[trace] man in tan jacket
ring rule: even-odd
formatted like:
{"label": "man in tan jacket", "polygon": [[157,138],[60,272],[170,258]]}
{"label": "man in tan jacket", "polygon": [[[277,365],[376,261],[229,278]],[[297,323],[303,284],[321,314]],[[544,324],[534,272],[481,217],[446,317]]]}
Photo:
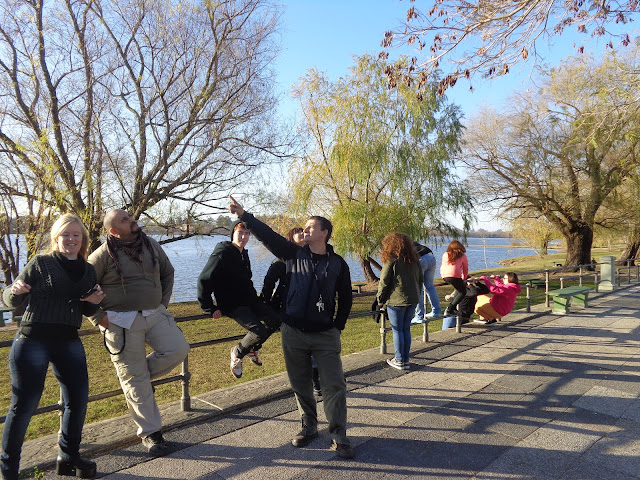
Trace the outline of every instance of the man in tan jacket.
{"label": "man in tan jacket", "polygon": [[[95,268],[99,284],[106,295],[98,313],[90,319],[95,325],[99,325],[126,398],[129,410],[137,427],[137,433],[150,454],[158,456],[168,453],[170,449],[161,432],[162,422],[151,381],[170,372],[186,358],[190,348],[184,336],[167,309],[172,292],[174,279],[174,269],[160,245],[144,233],[130,214],[123,210],[112,210],[105,215],[104,224],[107,234],[106,242],[90,255],[88,260]],[[146,356],[145,344],[149,345],[154,351]]]}

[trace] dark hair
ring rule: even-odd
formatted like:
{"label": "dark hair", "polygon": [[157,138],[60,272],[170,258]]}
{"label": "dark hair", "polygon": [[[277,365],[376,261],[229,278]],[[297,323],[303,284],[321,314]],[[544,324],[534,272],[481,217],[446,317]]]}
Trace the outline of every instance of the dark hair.
{"label": "dark hair", "polygon": [[466,250],[462,243],[454,239],[449,245],[446,251],[448,255],[448,260],[450,264],[453,264],[457,259],[462,257],[465,254]]}
{"label": "dark hair", "polygon": [[332,224],[329,220],[324,217],[320,216],[312,216],[307,219],[310,220],[314,220],[319,222],[321,230],[327,230],[328,232],[325,242],[328,243],[330,238],[331,238],[332,232],[332,228],[333,230]]}
{"label": "dark hair", "polygon": [[420,261],[415,247],[411,238],[405,234],[393,232],[385,236],[382,241],[381,259],[384,264],[395,258],[399,259],[409,264],[418,263]]}
{"label": "dark hair", "polygon": [[507,272],[506,274],[508,281],[508,283],[518,284],[519,282],[518,275],[514,272]]}
{"label": "dark hair", "polygon": [[285,236],[286,239],[291,242],[294,242],[294,237],[296,234],[303,233],[304,229],[301,227],[295,227],[291,229],[290,229],[286,235]]}

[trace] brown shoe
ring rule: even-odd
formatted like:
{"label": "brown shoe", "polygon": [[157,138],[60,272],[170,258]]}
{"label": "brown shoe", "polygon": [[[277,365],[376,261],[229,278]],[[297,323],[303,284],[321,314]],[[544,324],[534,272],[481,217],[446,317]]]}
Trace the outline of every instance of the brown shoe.
{"label": "brown shoe", "polygon": [[317,430],[315,433],[309,434],[306,433],[306,430],[303,430],[293,438],[291,442],[294,447],[301,448],[306,446],[314,439],[318,436]]}
{"label": "brown shoe", "polygon": [[334,439],[331,446],[331,450],[335,451],[339,457],[346,459],[353,459],[355,455],[353,447],[349,444],[342,443],[338,443]]}

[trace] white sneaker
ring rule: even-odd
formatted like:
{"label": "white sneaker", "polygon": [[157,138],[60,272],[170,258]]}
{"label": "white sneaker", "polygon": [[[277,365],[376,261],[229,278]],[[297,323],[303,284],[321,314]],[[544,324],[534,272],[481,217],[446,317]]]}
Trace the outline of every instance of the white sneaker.
{"label": "white sneaker", "polygon": [[394,357],[387,359],[387,364],[394,368],[399,370],[403,370],[404,365],[402,362],[398,362],[395,357]]}
{"label": "white sneaker", "polygon": [[258,366],[262,366],[263,365],[260,359],[259,359],[257,351],[253,350],[251,350],[247,355],[251,361],[252,362],[256,365]]}
{"label": "white sneaker", "polygon": [[237,348],[233,347],[230,352],[230,365],[231,371],[235,378],[240,378],[242,375],[242,358],[236,357],[236,349]]}

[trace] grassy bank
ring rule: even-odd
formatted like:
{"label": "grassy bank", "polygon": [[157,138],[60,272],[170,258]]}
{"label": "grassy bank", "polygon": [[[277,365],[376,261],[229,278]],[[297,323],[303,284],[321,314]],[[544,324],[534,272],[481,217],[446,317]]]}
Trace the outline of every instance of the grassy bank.
{"label": "grassy bank", "polygon": [[[189,357],[189,363],[192,374],[190,394],[195,395],[285,371],[281,350],[280,335],[276,333],[266,343],[261,352],[264,367],[258,367],[246,361],[242,379],[236,380],[229,371],[229,355],[230,343],[203,347],[192,350]],[[114,368],[105,349],[100,335],[83,336],[89,369],[90,393],[95,394],[119,388]],[[380,344],[379,326],[369,317],[350,319],[342,336],[343,355],[376,347]],[[227,318],[217,320],[207,319],[179,323],[189,343],[245,333],[235,322]],[[519,257],[511,260],[509,265],[489,271],[483,270],[472,272],[473,276],[492,273],[498,274],[508,271],[524,272],[549,268],[552,262],[561,262],[565,257],[561,254],[555,254],[542,259],[535,257]],[[122,396],[89,403],[86,422],[90,423],[127,413],[126,404]],[[33,416],[27,435],[27,439],[58,432],[58,413]],[[5,386],[0,393],[0,411],[4,414],[8,408],[11,394],[8,361],[9,348],[2,348],[0,352],[0,360],[3,366],[0,370],[0,382]],[[160,404],[178,400],[181,394],[179,382],[156,387],[156,396]],[[59,396],[59,387],[53,375],[49,372],[40,406],[57,403]],[[202,313],[196,303],[171,304],[170,309],[176,317],[195,315]],[[372,297],[354,299],[353,312],[369,312]],[[16,332],[6,328],[0,331],[0,340],[10,340]],[[441,301],[452,288],[443,286],[437,288]],[[422,325],[411,327],[414,338],[422,335]],[[441,330],[441,321],[430,322],[429,331]],[[523,308],[526,304],[523,291],[514,308]],[[619,252],[607,252],[600,255],[619,255]],[[544,297],[539,297],[536,303],[544,301]],[[559,285],[559,281],[554,281],[553,285]],[[86,328],[92,327],[87,323]]]}

